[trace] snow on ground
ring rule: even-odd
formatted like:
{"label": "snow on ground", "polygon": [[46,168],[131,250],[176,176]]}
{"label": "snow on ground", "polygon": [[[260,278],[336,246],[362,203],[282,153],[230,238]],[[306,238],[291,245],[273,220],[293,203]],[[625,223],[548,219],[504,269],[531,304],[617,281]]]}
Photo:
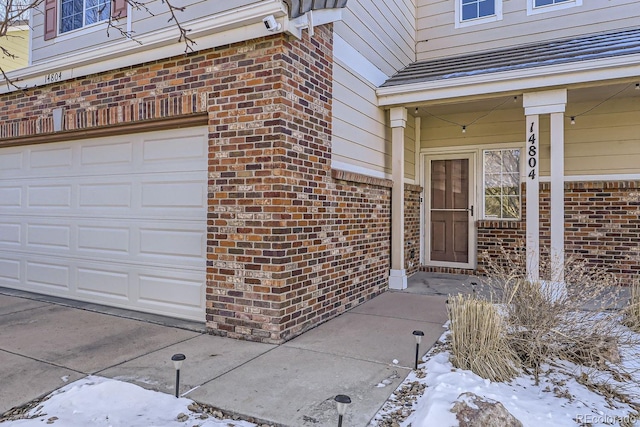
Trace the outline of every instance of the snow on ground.
{"label": "snow on ground", "polygon": [[[588,373],[594,382],[622,386],[633,402],[640,403],[640,346],[620,348],[625,372],[631,373],[631,378],[623,383],[616,383],[609,372],[583,368],[567,362],[559,362],[554,366],[544,366],[539,385],[535,384],[533,376],[524,374],[507,383],[496,383],[482,378],[470,371],[455,368],[449,360],[451,354],[447,351],[433,352],[424,358],[419,370],[411,372],[405,381],[399,386],[398,390],[416,383],[426,386],[423,393],[416,398],[412,406],[407,409],[407,400],[392,396],[375,418],[373,425],[389,425],[381,421],[390,414],[404,411],[409,416],[398,424],[402,427],[445,427],[458,425],[455,415],[450,410],[463,392],[471,392],[479,396],[501,402],[508,411],[526,427],[605,426],[640,426],[640,419],[630,406],[614,398],[609,399],[591,390],[577,380],[583,372]],[[443,344],[446,332],[439,343],[440,347],[447,348]]]}
{"label": "snow on ground", "polygon": [[[242,421],[220,420],[214,418],[200,419],[201,414],[191,412],[187,407],[194,402],[188,399],[145,389],[133,384],[96,376],[90,376],[67,385],[53,393],[50,397],[28,413],[35,418],[3,422],[3,427],[41,427],[45,425],[55,425],[67,427],[84,427],[88,426],[105,427],[180,427],[198,425],[202,427],[255,427],[255,424]],[[179,422],[179,414],[184,414]]]}
{"label": "snow on ground", "polygon": [[[604,426],[609,425],[640,426],[640,422],[630,418],[631,408],[618,400],[606,398],[590,390],[576,380],[580,374],[580,367],[564,362],[552,367],[546,367],[539,384],[535,384],[532,376],[523,375],[508,383],[496,383],[483,379],[469,371],[455,368],[449,361],[449,353],[441,341],[436,350],[428,355],[419,370],[411,373],[398,389],[418,383],[425,386],[422,392],[418,392],[412,406],[406,406],[406,400],[391,398],[377,415],[372,425],[387,425],[380,420],[392,413],[405,411],[408,417],[399,425],[406,427],[440,427],[457,426],[456,418],[450,410],[460,394],[468,392],[501,402],[525,427]],[[191,400],[145,389],[133,384],[95,376],[89,376],[59,389],[28,413],[34,418],[3,422],[3,427],[39,427],[50,424],[67,427],[84,427],[89,425],[99,427],[189,427],[195,425],[203,427],[257,427],[245,421],[221,420],[212,417],[200,418],[201,414],[190,411]],[[640,402],[640,347],[621,348],[621,355],[628,371],[634,373],[628,383],[627,391],[635,402]],[[591,377],[611,385],[616,383],[606,371],[596,375]],[[621,420],[630,421],[622,425]]]}

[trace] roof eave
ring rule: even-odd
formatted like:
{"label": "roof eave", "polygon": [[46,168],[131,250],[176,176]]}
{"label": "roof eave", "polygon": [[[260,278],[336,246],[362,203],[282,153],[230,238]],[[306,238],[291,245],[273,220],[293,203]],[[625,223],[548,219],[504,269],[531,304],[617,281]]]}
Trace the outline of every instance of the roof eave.
{"label": "roof eave", "polygon": [[459,98],[475,97],[508,92],[519,92],[542,89],[560,86],[575,85],[634,77],[640,77],[640,54],[633,54],[606,58],[501,72],[490,73],[464,77],[444,79],[385,87],[381,87],[376,90],[379,106],[386,107]]}

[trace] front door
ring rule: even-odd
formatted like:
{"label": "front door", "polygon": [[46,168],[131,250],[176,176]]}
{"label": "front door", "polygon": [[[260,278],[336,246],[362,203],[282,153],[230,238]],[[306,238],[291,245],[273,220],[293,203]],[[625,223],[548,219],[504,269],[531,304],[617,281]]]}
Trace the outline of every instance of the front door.
{"label": "front door", "polygon": [[428,233],[425,240],[429,244],[427,265],[467,268],[475,268],[475,235],[473,227],[474,207],[473,153],[464,154],[432,156],[427,158],[426,176],[429,193],[427,213],[429,225],[426,229]]}

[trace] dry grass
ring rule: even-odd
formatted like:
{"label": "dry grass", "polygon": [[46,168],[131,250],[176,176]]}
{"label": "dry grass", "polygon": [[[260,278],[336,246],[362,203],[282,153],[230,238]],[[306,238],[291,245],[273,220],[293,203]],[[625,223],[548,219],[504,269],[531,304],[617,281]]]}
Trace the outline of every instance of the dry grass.
{"label": "dry grass", "polygon": [[640,333],[640,283],[636,283],[631,289],[631,297],[628,305],[625,309],[623,313],[623,324],[631,329],[635,332]]}
{"label": "dry grass", "polygon": [[512,379],[518,372],[518,357],[510,348],[505,338],[505,324],[502,317],[492,303],[475,298],[458,295],[449,298],[447,307],[450,321],[452,352],[452,363],[458,368],[470,370],[484,378],[494,381],[506,381]]}
{"label": "dry grass", "polygon": [[[473,297],[457,297],[449,300],[456,302],[449,309],[453,337],[457,336],[452,351],[454,365],[468,369],[485,378],[493,379],[513,375],[514,366],[532,372],[538,382],[541,365],[560,359],[564,359],[583,366],[599,368],[620,363],[618,347],[626,342],[629,336],[620,328],[619,311],[611,309],[620,303],[619,287],[613,275],[591,271],[585,263],[569,261],[565,265],[565,285],[546,282],[531,282],[526,279],[524,251],[510,252],[505,251],[499,262],[494,259],[488,259],[488,275],[491,279],[489,284],[495,291],[491,298],[501,306],[499,314],[494,305],[486,301],[480,302]],[[631,304],[626,317],[640,326],[640,302],[636,288],[636,302]],[[549,271],[548,265],[541,264],[541,271]],[[506,364],[507,372],[500,371]]]}

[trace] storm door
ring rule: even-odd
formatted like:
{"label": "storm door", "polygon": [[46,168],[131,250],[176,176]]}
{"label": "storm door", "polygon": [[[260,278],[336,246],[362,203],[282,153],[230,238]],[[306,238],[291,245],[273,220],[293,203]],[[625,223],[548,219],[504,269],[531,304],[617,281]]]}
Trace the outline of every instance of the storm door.
{"label": "storm door", "polygon": [[428,207],[427,211],[428,219],[428,234],[425,239],[429,246],[427,251],[428,257],[427,264],[438,266],[445,266],[465,268],[475,268],[475,235],[473,226],[474,210],[474,194],[473,153],[456,155],[432,157],[428,158],[427,177],[427,187],[429,191]]}

